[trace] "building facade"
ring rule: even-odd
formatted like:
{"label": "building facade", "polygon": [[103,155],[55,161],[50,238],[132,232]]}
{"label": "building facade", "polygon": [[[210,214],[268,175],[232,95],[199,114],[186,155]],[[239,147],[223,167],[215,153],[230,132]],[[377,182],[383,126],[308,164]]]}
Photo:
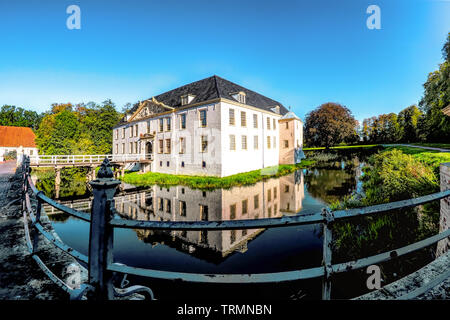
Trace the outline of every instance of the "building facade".
{"label": "building facade", "polygon": [[303,122],[280,103],[217,76],[213,76],[181,87],[143,101],[136,105],[131,116],[127,117],[113,129],[113,154],[140,154],[149,161],[141,163],[142,170],[175,174],[226,176],[273,166],[283,163],[294,163],[295,149],[301,149],[303,145]]}
{"label": "building facade", "polygon": [[35,141],[35,135],[31,128],[25,127],[4,126],[0,126],[0,161],[4,161],[5,156],[9,153],[15,152],[19,158],[22,154],[29,155],[38,155],[38,150]]}

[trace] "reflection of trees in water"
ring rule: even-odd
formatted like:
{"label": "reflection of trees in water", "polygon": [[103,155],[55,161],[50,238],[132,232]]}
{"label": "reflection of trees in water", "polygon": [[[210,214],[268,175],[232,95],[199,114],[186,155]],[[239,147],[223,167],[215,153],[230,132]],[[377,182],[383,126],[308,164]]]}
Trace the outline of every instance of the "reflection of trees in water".
{"label": "reflection of trees in water", "polygon": [[329,150],[311,151],[307,153],[307,158],[316,161],[314,168],[305,170],[305,184],[309,193],[314,197],[322,200],[327,203],[331,203],[342,200],[344,196],[352,194],[356,190],[358,181],[361,174],[361,164],[367,161],[368,157],[378,151],[378,148],[367,148],[367,150]]}
{"label": "reflection of trees in water", "polygon": [[[71,197],[79,197],[91,194],[87,186],[87,180],[88,168],[78,167],[80,168],[63,168],[61,171],[60,198]],[[45,195],[51,198],[55,198],[55,178],[56,174],[54,169],[50,169],[48,170],[35,170],[32,174],[37,176],[36,186],[39,190],[43,191]]]}
{"label": "reflection of trees in water", "polygon": [[306,170],[305,183],[308,191],[313,197],[318,198],[327,203],[331,203],[342,199],[346,195],[351,194],[356,188],[356,181],[355,176],[356,172],[353,170],[325,169],[316,169],[312,170]]}

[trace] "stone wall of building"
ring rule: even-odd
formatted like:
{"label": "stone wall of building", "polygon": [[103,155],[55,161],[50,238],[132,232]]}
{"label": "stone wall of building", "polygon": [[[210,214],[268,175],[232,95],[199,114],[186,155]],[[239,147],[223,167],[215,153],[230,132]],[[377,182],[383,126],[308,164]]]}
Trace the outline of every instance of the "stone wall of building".
{"label": "stone wall of building", "polygon": [[[442,232],[450,228],[450,197],[446,198],[441,200],[440,209],[440,228],[439,232]],[[441,191],[450,190],[450,162],[448,163],[442,163],[440,166],[440,181]],[[437,250],[437,256],[441,255],[448,251],[450,247],[450,242],[448,238],[443,240],[438,243]]]}

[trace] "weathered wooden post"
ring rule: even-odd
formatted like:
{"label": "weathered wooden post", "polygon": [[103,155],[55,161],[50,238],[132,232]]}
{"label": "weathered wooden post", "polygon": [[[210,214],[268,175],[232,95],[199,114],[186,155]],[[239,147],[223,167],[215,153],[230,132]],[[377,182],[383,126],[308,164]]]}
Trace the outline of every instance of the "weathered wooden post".
{"label": "weathered wooden post", "polygon": [[323,225],[323,257],[324,275],[322,283],[322,300],[331,300],[331,282],[332,266],[331,262],[332,258],[332,234],[331,225],[334,219],[332,212],[327,208],[322,209],[322,214],[326,219]]}
{"label": "weathered wooden post", "polygon": [[89,284],[95,288],[93,295],[93,299],[98,300],[106,300],[113,299],[114,295],[112,283],[112,276],[111,272],[107,271],[107,266],[113,262],[113,229],[109,223],[113,216],[112,208],[113,206],[113,198],[117,187],[121,181],[113,179],[113,174],[109,160],[105,158],[98,172],[98,179],[89,182],[93,189],[93,199],[92,203],[89,245],[89,264],[88,268],[89,276]]}

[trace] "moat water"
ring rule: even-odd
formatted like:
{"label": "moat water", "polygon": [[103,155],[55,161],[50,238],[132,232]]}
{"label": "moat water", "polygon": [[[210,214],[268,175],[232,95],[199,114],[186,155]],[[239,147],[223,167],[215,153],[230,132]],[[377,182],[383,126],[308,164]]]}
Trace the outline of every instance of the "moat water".
{"label": "moat water", "polygon": [[[126,219],[167,221],[203,220],[253,219],[306,214],[319,211],[331,203],[361,190],[362,167],[367,159],[375,150],[361,151],[339,151],[306,153],[307,157],[319,154],[319,161],[312,169],[303,169],[286,176],[267,180],[251,186],[203,191],[182,186],[137,188],[130,185],[121,185],[121,191],[115,196],[115,206],[119,215]],[[114,261],[132,266],[171,271],[206,273],[260,273],[296,270],[320,266],[322,259],[322,225],[308,225],[279,228],[213,231],[157,231],[122,229],[114,229]],[[321,294],[321,280],[300,281],[279,285],[186,285],[161,281],[128,277],[134,284],[147,284],[154,290],[157,298],[164,299],[182,298],[187,296],[205,299],[213,297],[226,297],[287,299],[292,298],[319,299]],[[84,254],[88,255],[89,224],[45,206],[46,211],[62,241]],[[90,193],[83,176],[74,174],[71,179],[63,179],[61,188],[63,197],[58,200],[81,211],[90,212]],[[357,284],[351,292],[347,288],[333,287],[333,297],[350,297],[360,293],[363,284]],[[52,197],[51,177],[40,177],[35,184]],[[64,181],[71,185],[64,185]]]}

